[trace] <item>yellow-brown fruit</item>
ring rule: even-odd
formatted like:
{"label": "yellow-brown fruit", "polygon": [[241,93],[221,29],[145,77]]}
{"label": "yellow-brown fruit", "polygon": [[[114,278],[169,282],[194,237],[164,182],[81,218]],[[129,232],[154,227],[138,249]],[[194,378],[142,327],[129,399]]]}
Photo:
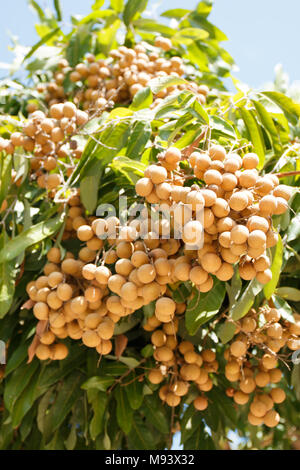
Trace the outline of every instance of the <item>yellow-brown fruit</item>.
{"label": "yellow-brown fruit", "polygon": [[249,411],[248,418],[248,422],[252,425],[257,426],[262,424],[263,422],[263,418],[261,418],[257,417],[250,412]]}
{"label": "yellow-brown fruit", "polygon": [[263,371],[259,371],[255,377],[255,381],[257,386],[261,387],[265,387],[269,382],[270,381],[270,377],[268,373]]}
{"label": "yellow-brown fruit", "polygon": [[206,397],[201,396],[194,398],[193,404],[196,410],[201,411],[205,410],[206,409],[208,405],[208,401]]}
{"label": "yellow-brown fruit", "polygon": [[231,264],[224,262],[223,262],[220,268],[217,272],[214,273],[217,278],[222,281],[227,281],[231,279],[232,278],[234,274],[234,270]]}
{"label": "yellow-brown fruit", "polygon": [[242,405],[246,404],[249,400],[249,394],[247,394],[239,390],[234,393],[233,398],[236,404]]}
{"label": "yellow-brown fruit", "polygon": [[96,347],[97,352],[102,355],[106,355],[110,353],[112,350],[112,342],[109,340],[101,340],[101,341]]}
{"label": "yellow-brown fruit", "polygon": [[40,342],[45,345],[48,345],[52,344],[55,340],[55,336],[51,330],[47,330],[49,331],[45,331],[40,337]]}
{"label": "yellow-brown fruit", "polygon": [[263,418],[267,411],[267,408],[265,404],[261,401],[260,400],[256,400],[251,403],[250,408],[251,413],[258,418]]}
{"label": "yellow-brown fruit", "polygon": [[220,145],[212,145],[209,149],[209,155],[212,160],[217,160],[224,161],[226,156],[226,150]]}
{"label": "yellow-brown fruit", "polygon": [[150,195],[153,189],[153,184],[150,178],[147,178],[145,177],[138,180],[135,187],[136,193],[140,196],[145,197]]}
{"label": "yellow-brown fruit", "polygon": [[56,247],[52,247],[48,252],[47,254],[47,258],[49,262],[54,263],[59,263],[61,260],[61,254],[60,249]]}
{"label": "yellow-brown fruit", "polygon": [[68,349],[66,345],[62,343],[58,343],[51,346],[51,358],[54,360],[63,360],[67,357],[68,353]]}
{"label": "yellow-brown fruit", "polygon": [[268,370],[271,369],[275,368],[277,365],[277,359],[276,355],[272,355],[268,353],[266,353],[262,358],[262,364],[264,368]]}
{"label": "yellow-brown fruit", "polygon": [[51,353],[50,349],[48,345],[40,344],[39,344],[36,349],[35,354],[38,359],[42,360],[46,360],[50,358]]}
{"label": "yellow-brown fruit", "polygon": [[87,300],[82,296],[77,296],[71,300],[70,307],[72,311],[75,315],[80,315],[86,312],[88,304]]}
{"label": "yellow-brown fruit", "polygon": [[214,253],[207,253],[202,257],[201,262],[202,267],[206,272],[210,273],[214,273],[218,271],[221,268],[222,262],[220,257]]}
{"label": "yellow-brown fruit", "polygon": [[72,288],[69,284],[65,283],[62,283],[58,285],[56,293],[57,293],[57,297],[62,301],[67,301],[71,299],[73,293],[73,289]]}
{"label": "yellow-brown fruit", "polygon": [[275,427],[279,424],[280,419],[280,415],[274,410],[269,410],[266,414],[263,419],[264,424],[270,428]]}
{"label": "yellow-brown fruit", "polygon": [[107,318],[105,318],[100,324],[97,329],[97,332],[101,339],[106,340],[108,340],[113,337],[115,325],[113,321],[111,319]]}
{"label": "yellow-brown fruit", "polygon": [[246,170],[241,173],[239,177],[239,183],[242,187],[247,188],[254,187],[258,179],[258,174],[256,170],[254,169],[249,169],[251,170]]}
{"label": "yellow-brown fruit", "polygon": [[77,261],[73,259],[65,259],[62,263],[61,265],[62,271],[66,273],[67,274],[73,275],[73,276],[77,274],[79,270],[79,266],[78,261]]}
{"label": "yellow-brown fruit", "polygon": [[273,388],[270,392],[270,394],[274,403],[279,404],[285,401],[286,397],[285,391],[279,388]]}
{"label": "yellow-brown fruit", "polygon": [[247,317],[242,319],[242,323],[241,325],[242,331],[247,332],[245,333],[250,333],[256,330],[257,324],[256,319]]}
{"label": "yellow-brown fruit", "polygon": [[278,323],[274,323],[268,327],[267,330],[267,335],[272,338],[276,339],[280,339],[282,337],[283,331],[282,326]]}
{"label": "yellow-brown fruit", "polygon": [[259,157],[254,153],[248,153],[243,156],[242,163],[244,169],[247,170],[255,169],[259,163]]}
{"label": "yellow-brown fruit", "polygon": [[183,365],[180,370],[180,373],[184,380],[191,381],[196,381],[200,376],[200,368],[198,365],[194,364],[190,364],[188,365]]}
{"label": "yellow-brown fruit", "polygon": [[254,268],[252,263],[250,262],[244,262],[244,263],[239,265],[239,273],[241,278],[245,280],[252,280],[256,275],[257,274],[255,269]]}
{"label": "yellow-brown fruit", "polygon": [[249,231],[246,226],[241,225],[237,225],[232,228],[230,233],[231,241],[236,244],[241,244],[245,243],[248,239],[249,235]]}
{"label": "yellow-brown fruit", "polygon": [[162,373],[159,369],[153,369],[149,371],[148,377],[149,381],[153,384],[158,384],[162,382],[164,378],[164,377]]}
{"label": "yellow-brown fruit", "polygon": [[170,393],[167,393],[165,401],[169,406],[174,407],[178,406],[181,400],[181,398],[173,393],[172,392],[168,392]]}
{"label": "yellow-brown fruit", "polygon": [[287,202],[291,198],[293,190],[293,188],[285,185],[279,185],[274,189],[273,194],[274,196],[282,198],[286,200]]}
{"label": "yellow-brown fruit", "polygon": [[97,333],[98,332],[96,332],[92,330],[86,330],[82,335],[82,340],[85,345],[89,347],[94,347],[94,348],[99,345],[101,340]]}
{"label": "yellow-brown fruit", "polygon": [[179,344],[179,349],[180,353],[184,355],[187,351],[193,351],[194,349],[194,347],[192,343],[188,341],[184,341]]}
{"label": "yellow-brown fruit", "polygon": [[179,380],[170,385],[170,389],[175,395],[180,396],[180,397],[185,395],[188,393],[188,389],[189,387],[188,383]]}
{"label": "yellow-brown fruit", "polygon": [[237,340],[238,341],[235,341],[231,344],[230,349],[231,354],[236,357],[241,357],[245,355],[247,351],[247,344],[241,341]]}
{"label": "yellow-brown fruit", "polygon": [[199,266],[196,266],[190,270],[189,274],[189,278],[194,284],[199,285],[205,282],[208,278],[208,273],[203,269]]}
{"label": "yellow-brown fruit", "polygon": [[166,362],[171,361],[174,355],[173,351],[169,348],[165,346],[163,346],[158,348],[157,348],[155,352],[155,356],[157,359],[158,360],[164,362]]}
{"label": "yellow-brown fruit", "polygon": [[268,371],[270,378],[270,382],[272,383],[276,383],[280,382],[280,381],[282,377],[282,373],[280,369],[276,368],[275,368]]}
{"label": "yellow-brown fruit", "polygon": [[256,275],[256,279],[262,284],[267,284],[272,278],[272,273],[270,269],[266,269],[265,271],[257,272]]}
{"label": "yellow-brown fruit", "polygon": [[244,210],[248,205],[248,197],[246,193],[247,192],[239,191],[234,193],[233,193],[229,200],[229,205],[231,209],[238,212]]}
{"label": "yellow-brown fruit", "polygon": [[212,184],[216,185],[221,186],[222,182],[222,174],[217,170],[211,169],[213,170],[208,169],[210,170],[206,170],[203,177],[204,180],[207,185],[212,185]]}
{"label": "yellow-brown fruit", "polygon": [[34,316],[39,320],[47,320],[49,315],[49,308],[47,304],[43,302],[38,302],[34,305],[33,310]]}

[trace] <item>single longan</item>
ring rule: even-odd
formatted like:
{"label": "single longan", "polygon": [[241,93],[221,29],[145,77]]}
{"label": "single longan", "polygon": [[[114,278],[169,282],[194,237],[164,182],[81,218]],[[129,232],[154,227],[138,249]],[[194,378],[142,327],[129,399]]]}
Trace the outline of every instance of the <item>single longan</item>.
{"label": "single longan", "polygon": [[274,402],[274,403],[279,404],[285,401],[286,397],[285,391],[281,389],[277,387],[278,388],[273,388],[270,392],[271,397]]}
{"label": "single longan", "polygon": [[205,410],[206,409],[208,405],[208,401],[206,397],[203,397],[199,396],[194,399],[193,404],[196,410],[201,411]]}
{"label": "single longan", "polygon": [[220,257],[214,253],[207,253],[202,257],[201,262],[202,267],[206,272],[210,273],[214,273],[218,271],[221,268],[222,262]]}
{"label": "single longan", "polygon": [[217,170],[211,169],[213,170],[209,170],[205,171],[203,178],[206,184],[209,185],[214,184],[220,186],[221,186],[222,182],[222,174]]}
{"label": "single longan", "polygon": [[247,350],[247,346],[244,342],[240,341],[236,341],[231,344],[230,349],[231,354],[236,357],[240,357],[244,356]]}
{"label": "single longan", "polygon": [[247,394],[249,394],[253,392],[255,390],[256,386],[255,380],[251,377],[245,377],[244,379],[240,381],[240,387],[241,391]]}
{"label": "single longan", "polygon": [[138,180],[135,187],[136,193],[140,196],[145,197],[150,195],[153,189],[153,185],[152,181],[148,178],[145,177]]}
{"label": "single longan", "polygon": [[47,254],[47,258],[49,262],[55,263],[59,263],[61,260],[61,254],[60,249],[56,247],[52,247],[48,252]]}
{"label": "single longan", "polygon": [[272,271],[269,269],[264,270],[266,271],[261,271],[256,273],[256,279],[262,284],[266,284],[271,281],[272,277]]}
{"label": "single longan", "polygon": [[247,188],[254,187],[258,179],[258,174],[256,170],[252,169],[247,170],[247,169],[242,172],[241,173],[239,177],[239,183],[242,187]]}
{"label": "single longan", "polygon": [[50,358],[50,354],[51,355],[49,346],[44,344],[39,344],[36,349],[35,354],[38,359],[42,360],[46,360]]}
{"label": "single longan", "polygon": [[248,239],[249,235],[249,231],[247,227],[243,225],[235,225],[231,230],[230,234],[231,240],[233,243],[237,244],[241,244],[245,243]]}
{"label": "single longan", "polygon": [[243,156],[242,163],[244,169],[247,170],[255,169],[258,166],[259,162],[259,158],[257,154],[253,153],[248,153]]}
{"label": "single longan", "polygon": [[269,410],[266,414],[263,419],[264,424],[269,427],[276,427],[279,423],[280,419],[280,415],[274,410]]}
{"label": "single longan", "polygon": [[51,348],[51,358],[54,360],[63,360],[67,357],[68,353],[68,349],[66,345],[62,343],[56,343],[58,344],[54,344]]}
{"label": "single longan", "polygon": [[226,281],[230,280],[233,276],[234,274],[234,270],[232,265],[228,263],[225,262],[224,261],[219,269],[219,270],[214,273],[217,278],[222,281]]}
{"label": "single longan", "polygon": [[209,155],[212,160],[217,160],[224,161],[226,156],[226,150],[220,145],[212,145],[209,150]]}
{"label": "single longan", "polygon": [[162,382],[164,378],[162,372],[158,369],[153,369],[149,371],[148,377],[149,381],[153,384],[158,384]]}
{"label": "single longan", "polygon": [[64,302],[70,300],[72,297],[73,291],[72,286],[66,283],[62,283],[58,285],[57,290],[57,297]]}
{"label": "single longan", "polygon": [[244,210],[248,205],[248,197],[246,193],[247,192],[240,191],[233,193],[229,200],[229,205],[231,209],[238,212]]}
{"label": "single longan", "polygon": [[242,405],[246,404],[249,400],[249,394],[247,394],[239,390],[234,393],[233,398],[236,404]]}

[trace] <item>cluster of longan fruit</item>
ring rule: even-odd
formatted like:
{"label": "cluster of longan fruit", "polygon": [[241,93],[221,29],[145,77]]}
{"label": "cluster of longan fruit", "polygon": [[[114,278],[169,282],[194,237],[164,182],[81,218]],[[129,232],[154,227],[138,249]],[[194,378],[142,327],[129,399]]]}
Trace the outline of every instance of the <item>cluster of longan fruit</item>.
{"label": "cluster of longan fruit", "polygon": [[[97,60],[93,54],[88,54],[85,61],[77,64],[74,70],[70,68],[68,62],[64,59],[59,62],[59,69],[54,75],[54,81],[47,84],[41,84],[38,90],[46,92],[45,100],[51,105],[66,99],[62,85],[68,73],[71,82],[78,85],[78,89],[74,95],[74,102],[88,112],[93,112],[114,106],[114,103],[130,102],[138,91],[147,86],[150,80],[157,77],[174,76],[182,76],[185,72],[183,61],[180,57],[176,56],[170,58],[160,57],[160,50],[169,51],[173,45],[169,39],[157,36],[154,47],[145,42],[138,44],[131,49],[121,45],[118,49],[110,51],[110,58]],[[154,106],[168,95],[182,89],[188,88],[198,94],[199,101],[204,104],[209,90],[205,85],[198,86],[194,81],[187,84],[170,86],[156,94]]]}
{"label": "cluster of longan fruit", "polygon": [[[27,152],[31,153],[30,164],[31,168],[35,173],[38,185],[43,188],[50,190],[57,188],[61,183],[62,177],[60,173],[49,173],[57,169],[58,162],[63,163],[63,169],[66,169],[67,176],[69,176],[74,167],[73,159],[79,159],[83,152],[78,148],[76,140],[67,139],[75,134],[79,127],[84,126],[88,120],[88,115],[83,111],[77,109],[74,103],[68,102],[59,104],[55,104],[51,106],[49,111],[50,117],[47,117],[43,111],[35,111],[30,115],[28,120],[20,132],[11,133],[10,140],[5,141],[5,152],[13,154],[16,147],[21,147]],[[4,145],[1,140],[0,147]]]}
{"label": "cluster of longan fruit", "polygon": [[274,427],[279,423],[280,417],[277,411],[272,406],[282,403],[286,398],[284,390],[274,385],[279,383],[282,377],[282,373],[278,366],[279,352],[286,344],[290,350],[300,349],[300,324],[299,320],[294,324],[285,322],[282,326],[280,313],[277,309],[265,306],[256,311],[252,309],[237,325],[236,336],[225,351],[224,356],[226,360],[225,375],[229,381],[237,383],[236,388],[228,388],[226,393],[233,398],[236,404],[244,405],[251,401],[248,417],[249,424],[258,425],[264,424],[269,427]]}
{"label": "cluster of longan fruit", "polygon": [[[279,237],[272,227],[272,214],[282,214],[289,209],[288,202],[292,193],[292,188],[279,184],[278,178],[274,175],[259,176],[256,168],[259,162],[258,156],[253,153],[246,154],[242,157],[236,153],[227,153],[221,145],[212,145],[207,152],[193,152],[189,158],[189,162],[199,183],[188,186],[184,186],[188,176],[180,167],[180,161],[184,158],[178,148],[171,147],[163,154],[158,157],[159,163],[150,165],[146,170],[144,176],[136,184],[136,193],[151,204],[159,204],[171,214],[171,225],[164,221],[160,227],[162,234],[164,227],[173,230],[182,225],[182,240],[188,249],[198,240],[203,240],[203,246],[194,251],[190,249],[191,263],[185,263],[185,273],[178,277],[182,281],[191,280],[204,293],[213,287],[212,274],[222,281],[228,281],[234,274],[233,265],[239,263],[239,273],[242,279],[250,280],[256,277],[260,283],[265,284],[271,280],[270,261],[266,253],[266,249],[276,245]],[[196,217],[202,210],[202,220]]]}
{"label": "cluster of longan fruit", "polygon": [[[158,318],[157,313],[157,305],[160,305],[160,298],[156,303],[155,315],[148,318],[143,328],[147,331],[153,331],[151,338],[151,342],[154,348],[153,356],[156,361],[156,367],[150,370],[148,374],[148,380],[153,384],[159,384],[166,382],[159,390],[159,396],[163,402],[172,407],[178,406],[182,398],[188,393],[190,385],[194,384],[201,393],[193,401],[195,409],[201,411],[206,409],[208,405],[208,401],[204,394],[212,389],[213,382],[209,374],[216,372],[219,366],[217,361],[215,352],[211,350],[204,350],[200,353],[195,351],[194,345],[188,341],[184,341],[178,342],[176,335],[178,328],[178,318],[176,317],[171,321],[162,323]],[[183,304],[177,304],[175,310],[177,315],[183,314],[186,306],[183,302]]]}

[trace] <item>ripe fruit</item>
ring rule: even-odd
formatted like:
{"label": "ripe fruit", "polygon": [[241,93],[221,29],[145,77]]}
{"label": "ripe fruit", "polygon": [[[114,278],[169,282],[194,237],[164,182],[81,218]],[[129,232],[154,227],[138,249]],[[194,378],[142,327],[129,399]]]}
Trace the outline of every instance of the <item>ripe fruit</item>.
{"label": "ripe fruit", "polygon": [[208,405],[208,401],[206,397],[203,397],[199,396],[194,399],[193,404],[196,410],[201,411],[205,410],[206,409]]}

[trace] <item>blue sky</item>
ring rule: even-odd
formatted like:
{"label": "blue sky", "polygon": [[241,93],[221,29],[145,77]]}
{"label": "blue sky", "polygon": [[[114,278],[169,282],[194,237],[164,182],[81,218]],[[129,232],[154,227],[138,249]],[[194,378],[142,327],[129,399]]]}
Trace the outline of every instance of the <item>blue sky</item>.
{"label": "blue sky", "polygon": [[[258,86],[273,79],[274,73],[274,68],[277,63],[282,63],[292,80],[300,80],[300,54],[298,50],[299,33],[300,1],[294,0],[239,0],[215,0],[211,20],[226,33],[229,39],[224,45],[235,59],[240,71],[235,73],[238,78],[254,87]],[[5,3],[5,8],[0,18],[0,62],[9,62],[11,56],[7,49],[10,43],[9,32],[20,37],[21,44],[32,45],[38,39],[34,29],[35,14],[27,7],[27,0],[10,0]],[[67,19],[71,13],[86,14],[95,0],[61,0],[62,8]],[[185,0],[183,5],[182,0],[150,0],[150,6],[154,9],[152,14],[171,8],[181,7],[192,8],[198,0]],[[52,0],[40,0],[40,4],[44,6],[52,6]]]}

